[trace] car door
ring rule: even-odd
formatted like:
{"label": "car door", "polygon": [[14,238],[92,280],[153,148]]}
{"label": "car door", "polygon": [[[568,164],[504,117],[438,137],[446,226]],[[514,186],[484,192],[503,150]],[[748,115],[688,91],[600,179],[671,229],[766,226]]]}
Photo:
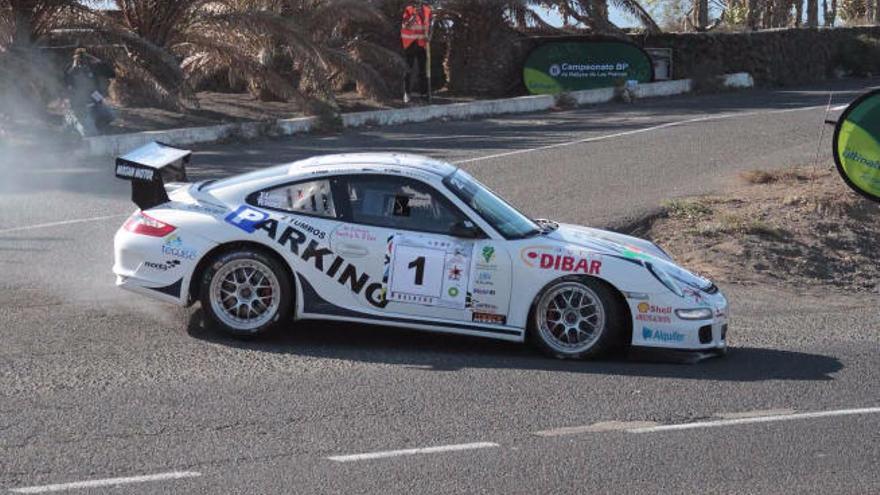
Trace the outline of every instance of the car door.
{"label": "car door", "polygon": [[[482,324],[505,325],[509,301],[511,261],[507,252],[486,236],[451,200],[429,184],[413,178],[373,174],[364,174],[342,177],[340,203],[344,209],[344,224],[331,233],[330,240],[333,249],[355,263],[373,279],[382,280],[384,296],[383,314],[438,320],[470,321]],[[366,307],[375,306],[368,301],[359,301]]]}
{"label": "car door", "polygon": [[[255,192],[247,197],[247,203],[257,208],[260,235],[268,236],[268,241],[276,243],[275,248],[284,255],[293,270],[304,296],[298,304],[331,301],[349,295],[337,279],[344,274],[347,278],[351,275],[332,252],[327,249],[330,242],[330,233],[334,232],[341,223],[341,212],[336,203],[334,191],[338,190],[337,180],[331,177],[295,181]],[[273,212],[272,218],[264,219],[265,211]]]}

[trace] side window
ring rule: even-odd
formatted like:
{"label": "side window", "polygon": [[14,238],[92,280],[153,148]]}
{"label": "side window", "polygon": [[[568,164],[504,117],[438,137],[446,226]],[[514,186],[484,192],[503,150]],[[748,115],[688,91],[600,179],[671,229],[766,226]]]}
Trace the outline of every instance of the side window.
{"label": "side window", "polygon": [[287,185],[259,192],[254,199],[257,206],[297,213],[336,218],[336,208],[334,204],[330,180],[317,180]]}
{"label": "side window", "polygon": [[350,203],[352,222],[383,227],[444,234],[449,234],[453,225],[462,219],[459,213],[453,210],[440,194],[428,186],[413,180],[373,176],[357,176],[349,178],[344,191]]}

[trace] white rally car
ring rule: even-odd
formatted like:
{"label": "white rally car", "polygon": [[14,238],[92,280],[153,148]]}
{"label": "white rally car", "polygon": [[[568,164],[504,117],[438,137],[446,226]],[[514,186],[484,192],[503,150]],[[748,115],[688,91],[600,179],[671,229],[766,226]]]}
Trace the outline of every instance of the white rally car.
{"label": "white rally car", "polygon": [[452,165],[421,156],[381,153],[322,156],[215,181],[185,183],[190,152],[154,142],[117,159],[116,176],[132,181],[132,198],[139,208],[115,235],[115,273],[120,287],[183,306],[199,301],[211,324],[232,335],[251,336],[299,319],[344,320],[519,341],[529,338],[547,353],[560,358],[590,357],[618,345],[723,353],[726,348],[729,304],[714,284],[676,265],[658,246],[645,240],[591,228],[528,218],[465,172]]}

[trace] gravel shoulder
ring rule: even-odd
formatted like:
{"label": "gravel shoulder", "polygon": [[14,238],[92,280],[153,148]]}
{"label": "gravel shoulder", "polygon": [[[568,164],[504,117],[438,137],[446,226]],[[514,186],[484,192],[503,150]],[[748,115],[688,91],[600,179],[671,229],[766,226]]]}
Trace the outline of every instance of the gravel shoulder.
{"label": "gravel shoulder", "polygon": [[767,171],[759,170],[742,173],[736,187],[719,194],[676,199],[664,202],[662,213],[648,225],[645,233],[677,256],[678,261],[722,282],[792,290],[798,292],[812,291],[833,292],[845,295],[869,292],[880,293],[880,265],[877,261],[877,248],[880,244],[880,205],[865,199],[850,190],[835,170],[826,167],[800,166]]}

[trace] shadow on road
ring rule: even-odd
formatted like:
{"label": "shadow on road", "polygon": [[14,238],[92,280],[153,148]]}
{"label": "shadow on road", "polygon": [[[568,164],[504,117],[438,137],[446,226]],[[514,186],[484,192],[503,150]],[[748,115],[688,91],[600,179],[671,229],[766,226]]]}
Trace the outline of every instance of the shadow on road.
{"label": "shadow on road", "polygon": [[663,362],[663,355],[633,357],[622,355],[603,360],[585,361],[562,361],[542,356],[530,346],[501,341],[350,323],[307,321],[292,324],[290,329],[254,339],[242,340],[227,337],[207,327],[201,309],[193,309],[190,314],[187,331],[193,338],[212,343],[247,350],[314,358],[343,359],[357,362],[389,364],[435,371],[454,371],[467,368],[518,369],[601,375],[617,375],[719,381],[750,382],[769,380],[819,381],[833,380],[832,375],[844,367],[836,357],[781,350],[744,347],[732,347],[726,357],[707,360],[695,365],[684,365],[675,361]]}

